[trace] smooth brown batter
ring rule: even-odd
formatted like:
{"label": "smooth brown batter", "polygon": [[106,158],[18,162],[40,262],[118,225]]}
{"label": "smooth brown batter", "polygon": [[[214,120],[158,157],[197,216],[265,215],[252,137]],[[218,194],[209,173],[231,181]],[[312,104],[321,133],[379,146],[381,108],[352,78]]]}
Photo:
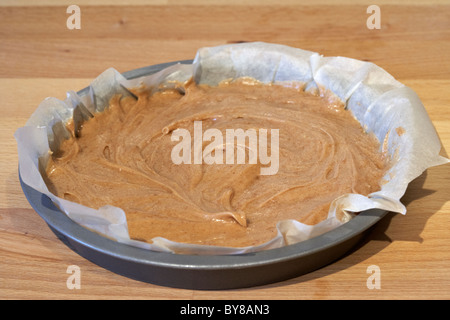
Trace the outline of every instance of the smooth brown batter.
{"label": "smooth brown batter", "polygon": [[[150,242],[152,238],[159,236],[178,242],[236,247],[261,244],[276,236],[276,222],[286,219],[294,219],[307,224],[315,224],[326,218],[331,201],[345,193],[359,193],[365,195],[380,189],[380,182],[387,168],[387,163],[379,151],[379,143],[374,136],[365,133],[353,116],[341,106],[295,88],[260,84],[250,81],[237,81],[216,87],[198,86],[191,82],[185,85],[184,94],[177,90],[167,90],[150,95],[145,91],[135,91],[139,99],[115,97],[111,100],[109,109],[84,123],[79,137],[63,141],[59,152],[53,155],[47,170],[47,181],[50,191],[63,198],[96,208],[109,204],[122,208],[126,212],[130,238]],[[172,132],[179,128],[187,129],[194,138],[194,121],[202,121],[203,132],[209,128],[218,128],[225,135],[226,129],[279,129],[279,169],[274,175],[260,175],[260,168],[267,165],[259,164],[174,164],[171,157],[172,150],[179,142],[171,140]],[[203,149],[211,142],[205,141]]]}

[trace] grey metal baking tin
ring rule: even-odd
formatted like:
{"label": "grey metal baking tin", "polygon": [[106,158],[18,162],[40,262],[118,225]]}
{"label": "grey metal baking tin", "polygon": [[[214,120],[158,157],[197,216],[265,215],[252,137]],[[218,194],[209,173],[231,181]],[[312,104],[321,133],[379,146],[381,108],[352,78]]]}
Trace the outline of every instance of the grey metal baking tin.
{"label": "grey metal baking tin", "polygon": [[[358,243],[368,230],[383,218],[388,213],[383,210],[374,209],[363,212],[345,224],[329,232],[305,241],[280,248],[239,255],[190,255],[156,252],[122,244],[90,231],[74,222],[59,210],[48,197],[25,184],[19,176],[23,192],[33,208],[43,219],[54,233],[67,245],[81,256],[106,269],[121,275],[137,280],[164,286],[180,288],[209,290],[242,288],[263,285],[278,282],[302,275],[318,269],[339,259]],[[128,79],[153,74],[175,63],[192,63],[192,60],[183,60],[150,66],[122,73]],[[88,92],[87,87],[77,93],[81,95]]]}

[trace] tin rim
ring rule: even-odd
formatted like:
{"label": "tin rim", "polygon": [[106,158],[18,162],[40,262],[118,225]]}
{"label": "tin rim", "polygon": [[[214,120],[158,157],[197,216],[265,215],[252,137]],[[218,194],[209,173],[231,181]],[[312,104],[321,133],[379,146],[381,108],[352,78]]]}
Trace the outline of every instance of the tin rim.
{"label": "tin rim", "polygon": [[[152,251],[116,242],[80,226],[60,211],[48,197],[25,184],[18,174],[24,194],[33,208],[57,235],[82,256],[107,269],[134,279],[166,286],[195,289],[226,289],[252,286],[276,282],[316,270],[339,258],[358,242],[364,233],[384,217],[388,213],[378,208],[362,212],[346,223],[334,229],[316,237],[294,244],[279,248],[238,255],[199,255],[177,254]],[[123,73],[124,78],[131,79],[152,74],[177,63],[190,64],[193,60],[182,60],[140,68]],[[80,95],[87,94],[89,86],[77,92]],[[276,274],[270,274],[270,268],[276,266],[277,270],[273,270]]]}

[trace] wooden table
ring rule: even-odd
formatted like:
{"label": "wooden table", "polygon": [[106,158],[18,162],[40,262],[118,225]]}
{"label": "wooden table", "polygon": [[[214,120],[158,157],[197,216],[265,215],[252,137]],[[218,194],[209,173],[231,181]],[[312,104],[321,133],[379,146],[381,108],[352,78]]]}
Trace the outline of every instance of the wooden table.
{"label": "wooden table", "polygon": [[[330,0],[283,1],[267,0],[236,1],[232,0],[154,0],[147,3],[143,0],[130,0],[126,6],[118,4],[113,0],[73,1],[81,9],[81,29],[68,30],[66,22],[70,15],[65,11],[72,1],[45,0],[41,1],[1,0],[0,5],[0,139],[1,143],[0,164],[0,299],[323,299],[450,299],[450,164],[432,168],[412,182],[403,200],[408,210],[406,216],[390,215],[381,221],[364,241],[340,260],[319,270],[284,282],[247,289],[220,291],[202,291],[167,288],[128,279],[97,266],[81,257],[60,241],[30,206],[23,194],[18,180],[16,143],[13,137],[14,130],[23,125],[41,101],[48,96],[64,99],[67,90],[84,88],[100,73],[111,66],[121,72],[158,63],[193,58],[199,47],[243,41],[263,41],[279,43],[319,52],[329,56],[340,55],[374,62],[416,91],[422,100],[442,140],[445,155],[450,146],[450,4],[446,1],[376,1],[381,11],[381,29],[368,29],[366,22],[371,14],[366,12],[372,1],[345,1],[338,5]],[[66,284],[68,278],[67,267],[77,265],[81,273],[81,288],[70,290]],[[381,289],[368,289],[368,268],[373,265],[379,266]]]}

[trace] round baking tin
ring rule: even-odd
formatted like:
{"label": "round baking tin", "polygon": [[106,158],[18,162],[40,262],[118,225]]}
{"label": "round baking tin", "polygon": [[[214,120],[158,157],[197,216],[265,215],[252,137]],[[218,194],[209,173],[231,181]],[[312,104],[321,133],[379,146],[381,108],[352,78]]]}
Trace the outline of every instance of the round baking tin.
{"label": "round baking tin", "polygon": [[[165,286],[189,289],[230,289],[257,286],[286,280],[318,269],[340,258],[359,242],[369,229],[386,215],[387,211],[375,209],[363,212],[348,222],[324,234],[302,242],[280,248],[245,254],[235,255],[191,255],[157,252],[122,244],[90,231],[76,223],[59,210],[47,196],[30,187],[23,182],[19,175],[21,186],[26,197],[33,208],[43,219],[57,236],[67,245],[81,256],[106,269],[121,275],[137,280]],[[152,74],[176,63],[192,63],[192,60],[183,60],[141,68],[123,73],[126,78],[130,79]],[[89,91],[85,88],[77,93],[83,95]]]}

